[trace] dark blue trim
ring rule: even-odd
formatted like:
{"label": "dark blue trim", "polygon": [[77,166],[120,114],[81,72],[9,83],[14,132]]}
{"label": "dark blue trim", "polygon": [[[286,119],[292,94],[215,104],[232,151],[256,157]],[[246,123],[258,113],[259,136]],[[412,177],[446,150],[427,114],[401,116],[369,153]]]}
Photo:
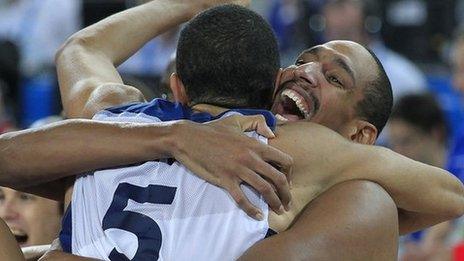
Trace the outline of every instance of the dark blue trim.
{"label": "dark blue trim", "polygon": [[273,236],[277,234],[278,233],[273,230],[274,229],[269,228],[265,236],[265,239],[269,237]]}
{"label": "dark blue trim", "polygon": [[150,116],[156,117],[162,121],[180,120],[184,119],[202,123],[218,119],[226,113],[232,111],[240,113],[244,115],[257,115],[261,114],[265,117],[267,125],[274,130],[276,125],[276,120],[274,116],[270,111],[253,109],[234,109],[228,110],[215,117],[207,113],[200,112],[195,112],[179,103],[174,103],[160,98],[144,103],[134,103],[116,107],[114,107],[104,110],[116,114],[120,114],[124,112],[137,113],[143,113]]}
{"label": "dark blue trim", "polygon": [[59,238],[63,251],[68,253],[72,253],[72,214],[71,205],[70,203],[67,209],[64,214],[62,221],[62,229],[59,235]]}

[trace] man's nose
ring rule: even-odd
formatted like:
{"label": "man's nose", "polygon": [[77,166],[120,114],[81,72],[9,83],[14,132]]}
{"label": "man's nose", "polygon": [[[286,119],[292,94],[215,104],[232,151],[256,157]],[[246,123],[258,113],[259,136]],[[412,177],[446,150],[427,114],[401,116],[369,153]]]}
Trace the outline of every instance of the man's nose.
{"label": "man's nose", "polygon": [[313,63],[309,63],[307,64],[301,65],[294,69],[294,73],[295,77],[308,83],[306,86],[313,88],[317,88],[319,86],[318,83],[318,79],[319,69],[317,64]]}
{"label": "man's nose", "polygon": [[13,220],[19,217],[19,213],[14,199],[5,199],[0,205],[0,218],[4,219],[6,221]]}
{"label": "man's nose", "polygon": [[286,82],[292,80],[296,79],[295,78],[294,72],[297,67],[296,65],[291,65],[283,70],[280,82]]}

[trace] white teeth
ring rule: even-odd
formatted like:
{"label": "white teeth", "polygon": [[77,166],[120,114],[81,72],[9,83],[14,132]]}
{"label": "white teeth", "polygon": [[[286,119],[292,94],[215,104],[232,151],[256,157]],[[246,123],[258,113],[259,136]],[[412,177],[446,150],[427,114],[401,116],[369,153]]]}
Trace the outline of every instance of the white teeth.
{"label": "white teeth", "polygon": [[304,115],[306,119],[310,117],[310,115],[303,104],[303,100],[299,94],[298,94],[292,90],[288,89],[287,89],[282,92],[282,96],[286,96],[293,100],[302,114]]}
{"label": "white teeth", "polygon": [[277,114],[275,115],[278,120],[287,122],[289,120],[287,119],[281,115],[279,114]]}
{"label": "white teeth", "polygon": [[18,230],[13,229],[11,230],[14,235],[17,236],[25,236],[26,234],[25,232]]}

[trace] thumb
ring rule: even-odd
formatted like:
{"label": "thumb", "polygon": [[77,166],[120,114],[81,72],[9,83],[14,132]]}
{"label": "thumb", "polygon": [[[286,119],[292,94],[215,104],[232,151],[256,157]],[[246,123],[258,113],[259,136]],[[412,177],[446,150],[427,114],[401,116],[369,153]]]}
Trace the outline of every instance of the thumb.
{"label": "thumb", "polygon": [[245,132],[246,131],[255,131],[259,134],[266,137],[267,138],[273,138],[276,136],[275,135],[272,131],[267,125],[265,118],[261,115],[256,115],[252,116],[242,116],[237,119],[241,128],[241,131]]}

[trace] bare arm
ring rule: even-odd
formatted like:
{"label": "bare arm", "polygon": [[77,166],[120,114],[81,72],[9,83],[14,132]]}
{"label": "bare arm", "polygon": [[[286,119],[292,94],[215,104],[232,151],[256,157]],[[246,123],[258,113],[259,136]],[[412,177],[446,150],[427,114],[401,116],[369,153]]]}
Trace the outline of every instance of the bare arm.
{"label": "bare arm", "polygon": [[324,191],[334,185],[349,180],[362,179],[371,181],[379,184],[390,194],[400,211],[400,233],[406,233],[454,218],[463,214],[464,210],[464,188],[461,182],[451,174],[444,170],[409,159],[385,148],[353,143],[348,141],[336,133],[322,126],[309,123],[294,123],[284,126],[282,130],[284,135],[277,134],[279,140],[270,141],[280,149],[289,153],[295,159],[295,169],[307,169],[306,175],[295,177],[293,183],[305,184],[312,183],[320,187],[319,192]]}
{"label": "bare arm", "polygon": [[397,260],[398,221],[395,204],[387,193],[380,187],[373,183],[365,181],[349,181],[335,186],[322,194],[308,205],[295,223],[286,231],[259,242],[246,251],[239,260],[367,260]]}
{"label": "bare arm", "polygon": [[[282,204],[288,204],[290,197],[288,183],[284,175],[273,168],[267,161],[276,162],[288,172],[292,162],[288,155],[241,134],[244,130],[255,130],[264,135],[272,138],[273,134],[261,116],[251,116],[243,117],[233,116],[217,121],[211,122],[206,125],[186,121],[168,122],[162,124],[122,123],[114,123],[85,120],[67,120],[40,128],[8,133],[0,136],[0,185],[61,201],[64,195],[62,178],[97,169],[125,165],[163,158],[175,158],[206,180],[227,189],[233,197],[248,214],[254,217],[261,211],[249,203],[239,187],[242,179],[246,179],[263,194],[272,208],[277,212]],[[253,169],[258,170],[261,175],[268,178],[278,190],[278,194],[272,189],[271,185],[260,176],[254,174]],[[54,181],[46,186],[36,186],[50,181]],[[224,158],[229,161],[230,165],[223,165]],[[232,124],[235,128],[225,128]],[[249,159],[249,155],[254,155],[253,159]]]}
{"label": "bare arm", "polygon": [[129,57],[148,41],[172,27],[188,20],[198,11],[198,6],[181,3],[177,1],[157,0],[125,11],[109,17],[74,34],[65,44],[56,55],[56,63],[62,101],[66,115],[70,118],[91,118],[97,111],[116,105],[137,101],[144,101],[141,93],[133,87],[124,85],[116,69],[119,64]]}
{"label": "bare arm", "polygon": [[152,124],[112,123],[83,120],[68,120],[38,129],[7,133],[0,136],[0,184],[18,189],[61,178],[67,176],[104,167],[109,167],[146,161],[155,158],[161,158],[170,156],[163,146],[168,143],[172,147],[176,146],[172,135],[176,132],[172,124],[166,124],[164,128],[151,128]]}
{"label": "bare arm", "polygon": [[351,171],[346,173],[348,177],[364,178],[378,183],[386,189],[395,201],[399,209],[400,225],[400,233],[404,234],[419,230],[460,216],[464,213],[464,186],[455,176],[445,170],[428,165],[412,160],[385,148],[367,146],[363,146],[360,157],[364,157],[363,166],[359,169],[355,168]]}
{"label": "bare arm", "polygon": [[66,115],[70,118],[90,118],[97,112],[111,106],[137,101],[142,101],[143,97],[138,90],[130,86],[124,85],[116,69],[118,65],[124,61],[150,40],[171,28],[187,21],[199,12],[209,7],[222,3],[233,3],[246,4],[250,1],[243,0],[239,1],[203,0],[156,0],[116,14],[105,19],[74,34],[64,45],[56,55],[56,60],[58,76],[62,101]]}

